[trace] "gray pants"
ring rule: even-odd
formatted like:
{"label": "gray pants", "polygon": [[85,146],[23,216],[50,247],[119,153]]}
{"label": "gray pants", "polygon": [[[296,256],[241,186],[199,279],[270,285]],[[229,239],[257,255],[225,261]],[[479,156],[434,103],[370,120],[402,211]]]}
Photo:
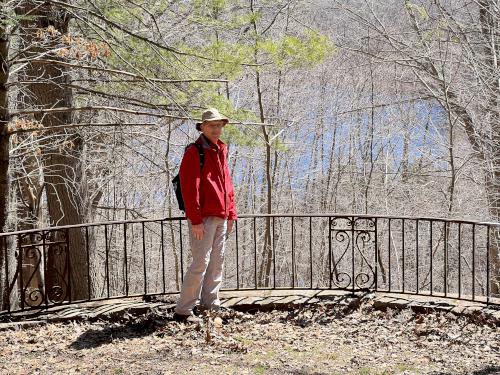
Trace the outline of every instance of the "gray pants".
{"label": "gray pants", "polygon": [[201,305],[207,308],[220,305],[220,301],[218,295],[222,280],[222,276],[224,256],[224,251],[227,228],[227,220],[217,217],[211,216],[203,219],[205,233],[202,239],[198,240],[194,238],[191,225],[189,222],[189,228],[192,256],[193,260],[184,278],[183,284],[178,302],[175,309],[176,314],[187,315],[191,314],[194,307],[201,298]]}

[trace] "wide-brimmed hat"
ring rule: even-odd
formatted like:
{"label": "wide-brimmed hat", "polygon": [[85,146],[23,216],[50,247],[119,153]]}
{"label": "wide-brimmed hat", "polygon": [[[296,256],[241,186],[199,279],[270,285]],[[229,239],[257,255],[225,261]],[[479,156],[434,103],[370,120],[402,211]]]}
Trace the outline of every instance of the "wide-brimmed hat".
{"label": "wide-brimmed hat", "polygon": [[226,125],[229,121],[230,120],[226,117],[221,115],[217,109],[215,108],[209,108],[202,113],[202,121],[197,123],[196,124],[196,128],[198,131],[202,131],[200,127],[202,123],[212,121],[224,121]]}

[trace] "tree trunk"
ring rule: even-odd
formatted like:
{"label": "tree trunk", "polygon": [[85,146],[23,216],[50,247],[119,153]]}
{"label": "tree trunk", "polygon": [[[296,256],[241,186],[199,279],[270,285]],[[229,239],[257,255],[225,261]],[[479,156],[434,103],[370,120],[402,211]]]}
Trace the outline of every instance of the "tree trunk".
{"label": "tree trunk", "polygon": [[[56,41],[34,46],[37,31],[52,27],[59,33],[64,34],[68,32],[69,17],[66,12],[47,3],[42,5],[29,1],[23,1],[15,11],[20,15],[31,15],[22,21],[24,44],[33,46],[24,52],[24,58],[33,59],[32,63],[28,64],[23,73],[29,81],[24,105],[42,109],[72,106],[72,91],[64,85],[68,83],[69,73],[66,68],[54,65],[36,64],[36,56],[42,53],[46,53],[55,46]],[[43,143],[42,152],[48,209],[51,225],[68,225],[84,223],[86,209],[84,205],[85,185],[80,158],[82,150],[82,140],[78,133],[65,131],[65,133],[55,132],[49,133],[55,137]],[[83,230],[72,229],[68,231],[68,249],[70,268],[68,268],[66,256],[61,256],[56,249],[49,249],[47,253],[47,272],[46,289],[48,293],[62,284],[66,289],[65,297],[74,300],[86,299],[88,295],[87,284],[88,263],[85,248],[85,240]],[[70,111],[47,115],[35,114],[35,120],[48,128],[74,122]],[[63,234],[59,232],[58,239],[62,238]],[[57,60],[57,55],[49,57]]]}
{"label": "tree trunk", "polygon": [[[265,233],[265,239],[262,254],[263,258],[259,270],[259,274],[257,283],[262,286],[269,286],[270,282],[270,274],[273,256],[271,242],[271,219],[266,216]],[[265,126],[263,124],[262,130],[266,146],[266,150],[265,169],[266,173],[265,177],[266,181],[266,192],[267,214],[272,214],[272,191],[273,189],[271,175],[271,147],[269,135]],[[259,115],[261,123],[265,123],[265,116],[263,104],[263,99],[260,76],[260,73],[257,69],[256,74],[257,102],[259,109]],[[255,19],[252,19],[252,24],[256,37],[255,41],[254,62],[258,65],[257,44],[258,31]],[[253,14],[254,11],[253,0],[250,0],[250,8]]]}
{"label": "tree trunk", "polygon": [[[8,102],[8,91],[6,86],[9,76],[9,67],[7,63],[9,48],[9,41],[6,24],[4,22],[6,18],[3,14],[0,14],[0,233],[6,231],[7,213],[7,208],[9,193],[9,140],[8,123],[9,119]],[[0,310],[4,310],[8,303],[8,280],[6,280],[5,267],[7,256],[6,240],[0,242]],[[3,9],[6,6],[5,1],[1,1],[0,5]]]}

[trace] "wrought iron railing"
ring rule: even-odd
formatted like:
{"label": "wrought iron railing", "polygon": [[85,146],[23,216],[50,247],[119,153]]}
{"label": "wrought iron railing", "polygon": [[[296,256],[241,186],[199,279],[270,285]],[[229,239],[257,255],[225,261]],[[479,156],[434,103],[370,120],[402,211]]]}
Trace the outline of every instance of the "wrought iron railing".
{"label": "wrought iron railing", "polygon": [[[368,290],[436,296],[483,302],[500,305],[499,283],[500,279],[500,224],[446,219],[356,215],[277,215],[242,215],[227,240],[224,273],[224,290],[269,289],[323,289]],[[179,291],[190,256],[187,224],[184,218],[167,218],[155,220],[120,221],[49,228],[0,234],[0,249],[3,261],[0,265],[1,297],[0,314],[84,301],[175,293]]]}

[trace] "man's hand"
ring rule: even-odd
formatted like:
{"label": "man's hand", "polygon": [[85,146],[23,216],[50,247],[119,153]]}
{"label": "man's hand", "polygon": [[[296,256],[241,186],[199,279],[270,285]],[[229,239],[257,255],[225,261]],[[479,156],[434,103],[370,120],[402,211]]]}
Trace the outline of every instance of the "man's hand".
{"label": "man's hand", "polygon": [[205,231],[204,230],[204,225],[203,223],[199,223],[201,224],[193,225],[192,226],[193,235],[196,240],[202,240]]}
{"label": "man's hand", "polygon": [[227,231],[226,235],[228,236],[232,231],[233,230],[234,220],[228,220],[227,225]]}

